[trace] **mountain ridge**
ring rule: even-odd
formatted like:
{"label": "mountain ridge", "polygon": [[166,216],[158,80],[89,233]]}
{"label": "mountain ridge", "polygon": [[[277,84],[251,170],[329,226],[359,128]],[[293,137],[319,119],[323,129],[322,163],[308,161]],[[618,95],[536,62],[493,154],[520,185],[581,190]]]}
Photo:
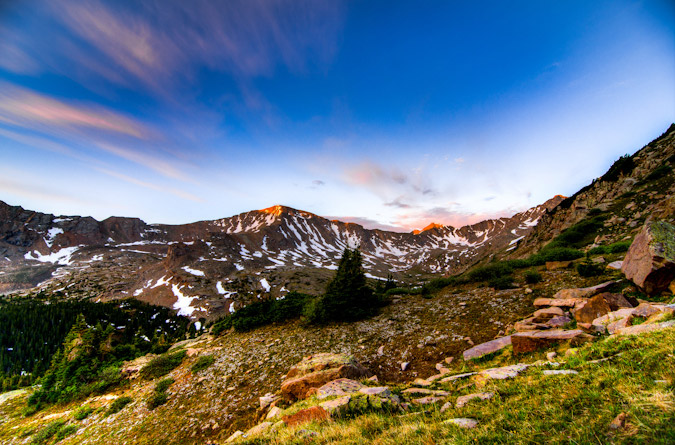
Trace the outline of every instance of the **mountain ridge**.
{"label": "mountain ridge", "polygon": [[[281,205],[246,212],[230,217],[178,225],[148,224],[138,218],[112,217],[99,221],[91,217],[59,216],[32,211],[0,202],[0,263],[0,290],[5,292],[31,288],[40,283],[56,288],[67,287],[73,295],[79,287],[83,295],[94,288],[70,283],[78,275],[77,283],[94,281],[95,272],[103,265],[130,274],[116,282],[111,281],[96,292],[98,298],[105,300],[133,296],[148,302],[172,307],[187,314],[218,314],[227,308],[231,310],[265,294],[277,298],[290,289],[319,292],[328,277],[324,271],[333,271],[344,248],[358,248],[362,250],[367,277],[384,280],[390,273],[406,283],[431,274],[452,274],[460,272],[489,252],[515,244],[532,228],[543,214],[556,206],[562,198],[558,197],[511,217],[488,220],[458,228],[434,225],[417,234],[368,229],[358,224],[328,219],[310,212]],[[189,291],[192,298],[203,302],[199,310],[187,309],[181,302]],[[305,268],[317,271],[299,280]]]}

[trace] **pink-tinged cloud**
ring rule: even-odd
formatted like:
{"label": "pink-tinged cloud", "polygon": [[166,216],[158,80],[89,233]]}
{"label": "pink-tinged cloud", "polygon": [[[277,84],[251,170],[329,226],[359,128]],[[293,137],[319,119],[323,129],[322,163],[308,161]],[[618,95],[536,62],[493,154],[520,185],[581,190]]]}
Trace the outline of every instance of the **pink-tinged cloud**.
{"label": "pink-tinged cloud", "polygon": [[367,229],[377,229],[385,231],[398,232],[407,232],[411,231],[403,227],[395,226],[381,223],[375,220],[366,217],[350,216],[323,216],[326,218],[332,220],[336,220],[347,223],[353,223],[358,224],[362,226]]}
{"label": "pink-tinged cloud", "polygon": [[9,124],[32,130],[37,126],[43,126],[55,128],[73,128],[101,130],[145,140],[149,135],[149,131],[140,124],[117,113],[99,107],[71,104],[9,84],[0,84],[0,120]]}
{"label": "pink-tinged cloud", "polygon": [[509,209],[491,213],[475,213],[456,211],[449,208],[436,207],[428,209],[422,209],[398,214],[393,223],[409,231],[422,229],[432,223],[440,224],[450,226],[457,228],[468,225],[491,219],[497,219],[503,217],[510,217],[523,210],[517,210]]}
{"label": "pink-tinged cloud", "polygon": [[391,203],[397,200],[400,202],[405,200],[409,194],[416,197],[423,196],[432,196],[437,193],[432,186],[428,184],[426,178],[418,172],[410,175],[395,167],[388,168],[371,161],[364,161],[359,164],[347,167],[343,173],[343,179],[350,184],[365,188]]}

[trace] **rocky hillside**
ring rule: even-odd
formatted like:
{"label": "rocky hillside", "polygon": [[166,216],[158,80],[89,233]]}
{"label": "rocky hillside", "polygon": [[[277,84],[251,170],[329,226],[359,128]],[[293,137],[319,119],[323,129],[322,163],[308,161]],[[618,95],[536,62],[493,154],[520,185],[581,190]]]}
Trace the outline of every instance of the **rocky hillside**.
{"label": "rocky hillside", "polygon": [[511,252],[510,257],[522,257],[538,250],[563,231],[584,220],[604,213],[608,216],[594,241],[596,245],[610,244],[620,240],[633,237],[648,218],[673,222],[675,215],[675,179],[673,173],[675,162],[675,124],[672,124],[662,135],[632,155],[627,155],[617,160],[605,174],[570,197],[563,200],[553,211],[543,215],[537,227],[520,241],[517,249]]}
{"label": "rocky hillside", "polygon": [[535,226],[540,217],[560,202],[563,197],[556,197],[543,204],[508,218],[490,220],[459,228],[435,225],[417,233],[399,233],[365,229],[361,225],[332,221],[307,212],[280,206],[244,213],[233,217],[184,225],[149,225],[138,219],[113,217],[99,222],[90,217],[56,216],[26,210],[0,203],[0,291],[28,289],[40,283],[42,288],[75,297],[91,296],[101,300],[134,297],[144,301],[174,308],[181,314],[197,318],[211,318],[236,309],[258,298],[279,297],[290,290],[320,292],[326,280],[337,267],[337,261],[345,248],[358,246],[362,253],[367,276],[374,279],[384,279],[391,274],[402,282],[415,282],[434,273],[453,274],[461,271],[490,253],[511,248]]}

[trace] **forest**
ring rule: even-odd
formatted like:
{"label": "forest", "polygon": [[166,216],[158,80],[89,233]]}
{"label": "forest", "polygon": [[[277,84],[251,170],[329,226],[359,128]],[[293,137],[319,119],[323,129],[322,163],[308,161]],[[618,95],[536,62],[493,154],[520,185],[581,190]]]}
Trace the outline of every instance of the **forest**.
{"label": "forest", "polygon": [[188,318],[176,315],[168,308],[150,305],[133,299],[102,303],[95,303],[88,300],[72,300],[32,297],[13,298],[0,297],[0,384],[3,391],[33,384],[40,377],[45,374],[55,353],[59,350],[81,313],[88,326],[113,332],[112,357],[130,359],[149,352],[160,352],[166,346],[195,332],[195,328]]}

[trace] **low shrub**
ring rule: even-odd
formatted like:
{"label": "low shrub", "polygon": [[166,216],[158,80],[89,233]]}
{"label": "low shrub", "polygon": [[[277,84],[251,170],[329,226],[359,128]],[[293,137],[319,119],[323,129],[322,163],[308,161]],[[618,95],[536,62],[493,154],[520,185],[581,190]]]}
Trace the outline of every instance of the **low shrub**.
{"label": "low shrub", "polygon": [[120,411],[127,405],[133,401],[132,397],[125,396],[115,399],[113,402],[108,408],[106,412],[106,416],[114,414]]}
{"label": "low shrub", "polygon": [[672,173],[673,168],[667,165],[661,165],[654,170],[648,175],[644,179],[642,182],[646,182],[653,181],[657,180],[667,175]]}
{"label": "low shrub", "polygon": [[153,410],[160,406],[164,404],[168,401],[168,395],[164,392],[162,393],[153,393],[150,397],[147,402],[147,405],[148,409]]}
{"label": "low shrub", "polygon": [[63,427],[56,433],[55,438],[57,442],[62,440],[67,437],[75,433],[78,429],[79,428],[75,425],[68,425]]}
{"label": "low shrub", "polygon": [[456,279],[452,277],[444,277],[438,278],[433,279],[426,283],[422,287],[422,294],[436,292],[448,286],[455,285],[456,283]]}
{"label": "low shrub", "polygon": [[509,275],[494,278],[488,281],[488,286],[498,290],[508,289],[515,288],[513,276]]}
{"label": "low shrub", "polygon": [[194,374],[208,368],[216,361],[213,355],[205,355],[199,357],[196,362],[192,365],[191,370]]}
{"label": "low shrub", "polygon": [[526,283],[530,284],[534,284],[538,283],[542,281],[542,277],[541,273],[536,270],[533,269],[526,271],[524,275]]}
{"label": "low shrub", "polygon": [[486,281],[496,279],[505,276],[510,275],[514,269],[508,262],[498,262],[475,268],[468,273],[469,280],[474,281]]}
{"label": "low shrub", "polygon": [[170,354],[166,354],[158,357],[149,362],[146,366],[142,368],[139,374],[143,379],[150,380],[166,375],[181,364],[186,355],[186,351],[181,351]]}
{"label": "low shrub", "polygon": [[604,271],[604,265],[595,264],[590,262],[583,262],[576,265],[576,269],[578,274],[582,277],[591,277],[601,275]]}
{"label": "low shrub", "polygon": [[215,335],[219,335],[226,330],[234,327],[235,330],[241,332],[248,331],[273,322],[280,322],[299,317],[303,314],[305,307],[313,297],[309,295],[296,292],[291,292],[281,299],[258,301],[242,308],[231,314],[222,318],[214,323],[213,327],[211,332]]}
{"label": "low shrub", "polygon": [[30,443],[33,445],[38,445],[43,444],[50,440],[54,436],[55,436],[64,425],[65,421],[61,420],[57,420],[48,424],[36,434],[33,437]]}
{"label": "low shrub", "polygon": [[83,406],[82,406],[75,410],[73,417],[76,420],[80,421],[86,419],[94,410],[94,409],[87,405]]}
{"label": "low shrub", "polygon": [[623,156],[616,160],[606,173],[602,176],[600,180],[608,182],[615,182],[620,176],[628,174],[632,172],[635,167],[635,163],[631,155],[625,154],[627,155]]}

